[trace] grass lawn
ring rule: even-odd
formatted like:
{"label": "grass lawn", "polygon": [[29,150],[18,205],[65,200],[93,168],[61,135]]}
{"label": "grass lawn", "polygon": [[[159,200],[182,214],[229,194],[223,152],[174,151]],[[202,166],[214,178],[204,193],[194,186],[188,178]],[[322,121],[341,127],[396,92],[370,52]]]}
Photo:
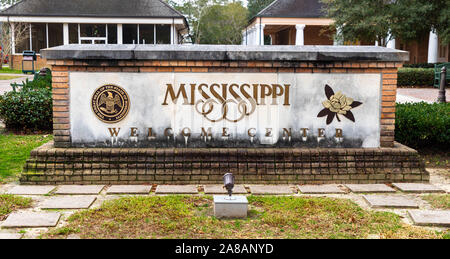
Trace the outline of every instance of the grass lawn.
{"label": "grass lawn", "polygon": [[435,168],[445,168],[450,169],[450,152],[444,150],[434,149],[426,148],[428,149],[419,149],[418,151],[420,156],[424,162],[426,167]]}
{"label": "grass lawn", "polygon": [[8,134],[10,135],[0,133],[0,182],[6,182],[14,179],[21,172],[26,160],[29,156],[31,150],[51,140],[54,137],[51,135],[18,135]]}
{"label": "grass lawn", "polygon": [[0,73],[4,73],[17,74],[22,74],[22,71],[20,70],[15,70],[8,67],[4,67],[0,69]]}
{"label": "grass lawn", "polygon": [[430,194],[422,197],[422,199],[426,200],[433,208],[450,210],[450,194]]}
{"label": "grass lawn", "polygon": [[3,75],[0,74],[0,80],[11,80],[9,79],[19,78],[23,76],[17,76]]}
{"label": "grass lawn", "polygon": [[0,221],[4,220],[8,214],[12,212],[17,209],[25,208],[30,207],[32,200],[31,198],[27,198],[19,196],[7,195],[0,195]]}
{"label": "grass lawn", "polygon": [[350,200],[320,197],[282,197],[266,196],[260,197],[252,196],[248,197],[250,205],[249,218],[245,219],[219,220],[213,217],[212,198],[208,196],[140,196],[136,197],[126,197],[105,202],[100,208],[77,212],[70,217],[67,225],[53,230],[43,236],[45,238],[63,238],[70,234],[75,233],[83,238],[197,238],[205,239],[216,238],[366,238],[370,234],[375,234],[383,238],[442,238],[449,235],[424,228],[410,226],[403,223],[398,215],[388,212],[374,212],[364,210]]}

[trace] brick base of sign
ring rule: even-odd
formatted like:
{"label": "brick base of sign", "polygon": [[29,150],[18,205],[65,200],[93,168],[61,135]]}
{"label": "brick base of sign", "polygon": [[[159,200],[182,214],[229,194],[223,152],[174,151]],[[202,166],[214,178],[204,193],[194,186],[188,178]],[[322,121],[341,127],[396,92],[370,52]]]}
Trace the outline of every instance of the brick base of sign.
{"label": "brick base of sign", "polygon": [[27,161],[20,180],[22,184],[39,184],[43,185],[54,184],[198,184],[221,183],[223,174],[230,172],[234,174],[238,184],[291,184],[360,183],[421,182],[429,182],[429,175],[415,150],[397,143],[391,148],[338,148],[334,149],[270,148],[257,149],[253,148],[217,148],[213,149],[201,148],[79,148],[55,148],[52,142],[31,151],[31,156]]}

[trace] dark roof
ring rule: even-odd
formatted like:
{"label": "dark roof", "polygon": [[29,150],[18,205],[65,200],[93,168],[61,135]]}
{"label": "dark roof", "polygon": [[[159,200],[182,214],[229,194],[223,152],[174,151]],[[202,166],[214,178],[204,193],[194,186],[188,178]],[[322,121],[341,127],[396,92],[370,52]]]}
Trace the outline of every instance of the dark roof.
{"label": "dark roof", "polygon": [[275,0],[274,2],[258,13],[255,17],[270,17],[293,18],[313,18],[324,17],[325,13],[322,10],[324,6],[319,0]]}
{"label": "dark roof", "polygon": [[161,0],[24,0],[0,12],[0,16],[49,16],[72,17],[107,17],[130,18],[185,18],[182,14],[177,11]]}

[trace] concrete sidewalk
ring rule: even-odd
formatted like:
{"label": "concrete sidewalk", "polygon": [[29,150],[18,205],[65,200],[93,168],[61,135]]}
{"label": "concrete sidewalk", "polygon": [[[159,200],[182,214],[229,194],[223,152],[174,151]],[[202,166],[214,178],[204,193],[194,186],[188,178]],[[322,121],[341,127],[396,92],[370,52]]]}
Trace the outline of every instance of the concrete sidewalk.
{"label": "concrete sidewalk", "polygon": [[[399,103],[408,103],[406,102],[414,103],[421,102],[432,103],[436,102],[438,95],[439,89],[435,88],[397,88],[397,98],[396,102]],[[446,92],[446,97],[447,103],[450,99],[450,90],[449,88]]]}
{"label": "concrete sidewalk", "polygon": [[33,75],[16,74],[12,74],[2,73],[0,75],[11,76],[19,76],[19,78],[16,78],[8,80],[0,80],[0,95],[1,95],[6,92],[11,91],[12,91],[11,83],[20,83],[28,78],[30,80],[34,79],[33,78]]}

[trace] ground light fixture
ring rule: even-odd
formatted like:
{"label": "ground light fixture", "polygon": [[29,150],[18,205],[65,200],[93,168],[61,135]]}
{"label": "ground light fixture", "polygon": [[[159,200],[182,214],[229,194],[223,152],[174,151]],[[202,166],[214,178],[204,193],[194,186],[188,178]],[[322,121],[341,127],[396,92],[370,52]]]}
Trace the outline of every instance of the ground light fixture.
{"label": "ground light fixture", "polygon": [[228,191],[228,195],[213,195],[214,205],[214,216],[217,218],[246,218],[248,209],[248,201],[246,196],[242,195],[232,196],[232,191],[234,187],[235,183],[235,176],[231,173],[226,173],[223,177],[224,185],[223,187]]}
{"label": "ground light fixture", "polygon": [[225,187],[227,191],[229,196],[228,199],[232,199],[232,191],[234,187],[235,182],[235,178],[233,174],[231,173],[226,173],[223,177],[224,185],[224,189]]}

